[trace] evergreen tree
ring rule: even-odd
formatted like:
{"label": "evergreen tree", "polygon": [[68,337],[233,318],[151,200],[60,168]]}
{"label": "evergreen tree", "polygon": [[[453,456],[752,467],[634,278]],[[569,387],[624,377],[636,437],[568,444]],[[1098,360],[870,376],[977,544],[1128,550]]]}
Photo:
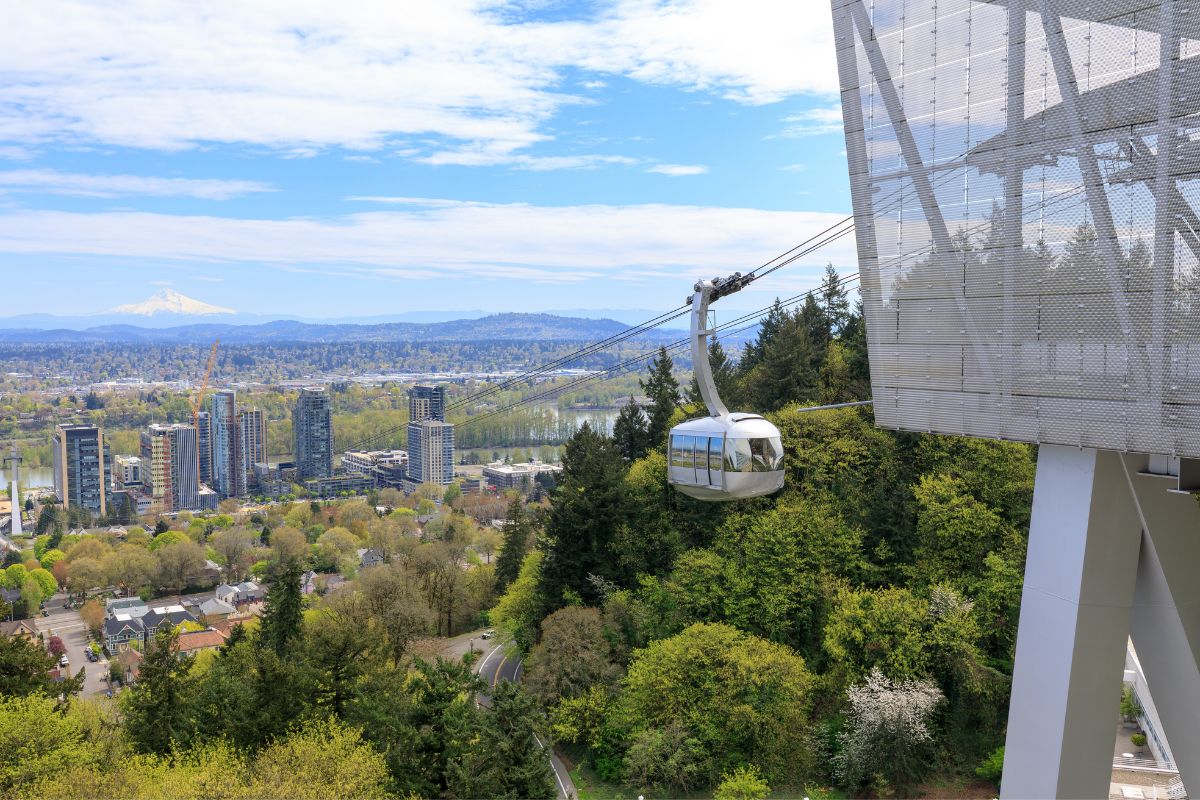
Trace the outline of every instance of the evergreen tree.
{"label": "evergreen tree", "polygon": [[170,752],[175,741],[186,737],[193,682],[190,678],[191,661],[178,656],[178,632],[168,624],[159,628],[153,640],[148,644],[137,682],[124,696],[123,709],[127,736],[139,752],[163,755]]}
{"label": "evergreen tree", "polygon": [[681,401],[679,385],[673,374],[673,362],[664,346],[660,348],[659,355],[650,363],[648,379],[639,382],[641,387],[651,402],[648,414],[648,449],[664,446],[671,417]]}
{"label": "evergreen tree", "polygon": [[622,407],[614,424],[613,436],[619,450],[626,461],[634,461],[644,456],[648,450],[650,445],[648,426],[648,421],[640,406],[636,404],[631,396],[628,404]]}
{"label": "evergreen tree", "polygon": [[844,330],[851,317],[850,306],[847,291],[840,284],[841,280],[838,274],[831,264],[827,264],[819,293],[820,297],[820,307],[829,322],[832,333],[839,334]]}
{"label": "evergreen tree", "polygon": [[280,657],[285,657],[290,645],[300,638],[303,612],[301,585],[302,567],[298,559],[284,559],[274,565],[272,580],[266,599],[261,624],[261,640]]}
{"label": "evergreen tree", "polygon": [[451,796],[506,798],[517,800],[525,798],[542,798],[550,800],[556,796],[555,782],[548,754],[539,743],[536,733],[540,721],[537,707],[524,689],[515,683],[501,682],[493,689],[489,712],[479,717],[476,735],[467,749],[449,765],[449,787]]}
{"label": "evergreen tree", "polygon": [[22,636],[0,636],[0,697],[23,697],[38,693],[53,697],[61,696],[67,698],[80,692],[83,687],[84,673],[82,669],[75,677],[60,681],[51,676],[57,665],[57,659],[46,651],[43,646]]}
{"label": "evergreen tree", "polygon": [[519,497],[513,497],[508,506],[503,534],[503,544],[495,566],[496,592],[499,596],[517,578],[522,563],[532,541],[534,528],[533,521],[527,511],[523,500]]}
{"label": "evergreen tree", "polygon": [[611,574],[613,567],[612,543],[615,533],[626,518],[625,465],[613,439],[594,431],[587,421],[565,445],[561,480],[552,494],[552,504],[547,523],[547,550],[541,573],[542,595],[550,611],[564,605],[570,596],[582,598],[587,604],[596,604],[600,598],[588,576]]}
{"label": "evergreen tree", "polygon": [[783,307],[780,300],[776,298],[767,314],[759,324],[758,334],[755,341],[746,346],[739,362],[739,374],[743,379],[756,367],[762,362],[765,352],[773,343],[789,320],[789,314]]}

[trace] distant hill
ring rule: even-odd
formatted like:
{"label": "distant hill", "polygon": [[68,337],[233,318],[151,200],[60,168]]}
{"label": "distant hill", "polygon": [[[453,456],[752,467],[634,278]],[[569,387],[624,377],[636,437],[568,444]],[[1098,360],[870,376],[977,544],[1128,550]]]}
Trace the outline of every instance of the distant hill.
{"label": "distant hill", "polygon": [[[101,325],[78,330],[69,328],[41,329],[30,327],[0,329],[0,343],[207,343],[219,338],[222,342],[244,344],[290,342],[321,343],[404,341],[419,342],[552,340],[567,341],[596,341],[627,330],[631,326],[609,319],[590,319],[542,314],[504,313],[477,318],[428,323],[402,322],[371,324],[325,324],[286,320],[255,324],[237,324],[206,322],[161,328],[123,324]],[[655,330],[639,336],[643,341],[668,342],[682,338],[679,330]]]}

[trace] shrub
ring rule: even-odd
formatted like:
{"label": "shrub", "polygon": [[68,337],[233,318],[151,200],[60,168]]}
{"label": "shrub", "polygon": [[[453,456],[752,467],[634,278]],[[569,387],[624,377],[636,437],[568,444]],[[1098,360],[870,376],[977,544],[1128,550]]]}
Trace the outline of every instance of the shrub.
{"label": "shrub", "polygon": [[1001,779],[1005,749],[1004,746],[1000,746],[984,759],[975,771],[977,776],[985,780],[992,782],[999,789]]}
{"label": "shrub", "polygon": [[770,795],[770,788],[768,784],[762,777],[757,767],[753,765],[739,767],[730,772],[725,773],[721,782],[716,789],[714,795],[714,800],[764,800]]}
{"label": "shrub", "polygon": [[1143,733],[1135,733],[1130,736],[1132,744],[1138,747],[1144,747],[1147,742],[1147,736]]}

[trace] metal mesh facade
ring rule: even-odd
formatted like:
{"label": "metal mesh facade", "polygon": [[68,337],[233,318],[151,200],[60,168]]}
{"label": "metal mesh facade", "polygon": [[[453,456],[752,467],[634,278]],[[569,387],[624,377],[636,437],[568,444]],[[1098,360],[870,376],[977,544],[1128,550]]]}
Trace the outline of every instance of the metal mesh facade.
{"label": "metal mesh facade", "polygon": [[832,5],[877,422],[884,427],[1200,457],[1200,221],[1194,209],[1200,193],[1200,2],[1073,0],[832,0]]}

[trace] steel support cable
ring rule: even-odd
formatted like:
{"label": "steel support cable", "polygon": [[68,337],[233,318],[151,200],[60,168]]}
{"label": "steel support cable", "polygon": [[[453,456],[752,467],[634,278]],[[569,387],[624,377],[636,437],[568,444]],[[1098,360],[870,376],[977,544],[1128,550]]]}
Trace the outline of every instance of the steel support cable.
{"label": "steel support cable", "polygon": [[[660,350],[654,350],[633,357],[611,368],[578,378],[565,385],[551,388],[545,391],[511,403],[500,408],[470,418],[455,424],[461,427],[486,418],[508,412],[525,405],[549,398],[554,395],[563,393],[589,382],[604,379],[626,372],[631,368],[659,354]],[[752,319],[749,325],[716,338],[726,338],[754,327],[760,318],[775,308],[774,304],[717,326],[714,330],[721,331]],[[780,308],[786,308],[796,304],[814,295],[825,287],[820,287],[779,302]],[[669,352],[689,346],[690,338],[684,338],[661,347]],[[837,286],[842,287],[858,280],[858,273],[840,279]]]}
{"label": "steel support cable", "polygon": [[[552,389],[538,395],[523,399],[507,406],[466,420],[456,425],[460,428],[477,421],[501,414],[507,413],[523,405],[545,399],[591,381],[607,379],[629,371],[640,364],[659,354],[656,350],[632,358],[607,370],[579,378],[569,385]],[[664,346],[667,352],[685,349],[691,344],[686,339]],[[736,335],[752,328],[760,323],[756,320],[742,328],[716,337],[718,339]],[[793,300],[782,304],[783,308],[800,301]]]}

